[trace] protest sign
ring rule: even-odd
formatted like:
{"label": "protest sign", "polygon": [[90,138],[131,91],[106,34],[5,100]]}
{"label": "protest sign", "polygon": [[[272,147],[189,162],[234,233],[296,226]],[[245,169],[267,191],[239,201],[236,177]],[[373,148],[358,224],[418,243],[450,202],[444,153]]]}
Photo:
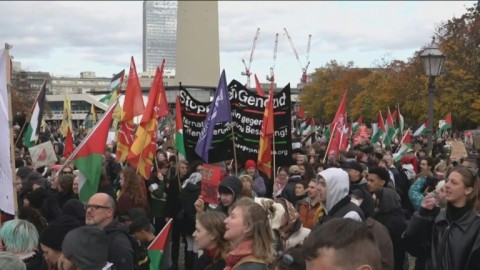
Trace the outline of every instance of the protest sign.
{"label": "protest sign", "polygon": [[51,164],[56,162],[57,160],[52,143],[48,141],[41,144],[29,148],[29,150],[34,168],[37,168]]}
{"label": "protest sign", "polygon": [[465,145],[462,141],[448,141],[445,143],[451,147],[451,151],[450,158],[452,161],[459,161],[460,159],[468,156],[468,154],[466,150]]}
{"label": "protest sign", "polygon": [[222,175],[222,169],[221,167],[208,164],[204,164],[203,167],[201,186],[201,193],[204,202],[211,204],[218,204],[218,187],[220,183]]}

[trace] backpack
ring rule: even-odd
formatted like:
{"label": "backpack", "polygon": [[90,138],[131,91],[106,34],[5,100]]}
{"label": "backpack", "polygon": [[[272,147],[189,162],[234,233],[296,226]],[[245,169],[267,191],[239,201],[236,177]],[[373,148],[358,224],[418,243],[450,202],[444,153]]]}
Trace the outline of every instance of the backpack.
{"label": "backpack", "polygon": [[119,233],[124,233],[127,237],[131,244],[133,251],[134,257],[134,262],[135,264],[133,269],[136,270],[150,270],[150,260],[148,256],[148,251],[146,247],[145,247],[133,236],[124,231],[119,230],[119,231],[114,232],[114,234]]}

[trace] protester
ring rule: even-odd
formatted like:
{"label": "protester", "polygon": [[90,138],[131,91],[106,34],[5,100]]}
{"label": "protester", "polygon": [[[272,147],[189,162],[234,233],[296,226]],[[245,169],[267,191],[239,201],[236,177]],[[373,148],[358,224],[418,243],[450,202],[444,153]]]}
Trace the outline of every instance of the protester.
{"label": "protester", "polygon": [[322,202],[325,201],[325,194],[321,194],[317,188],[317,183],[316,179],[311,179],[308,185],[307,193],[308,197],[303,200],[299,202],[298,212],[299,216],[299,219],[305,228],[311,229],[315,226],[318,221],[319,216],[318,218],[317,214],[323,206]]}
{"label": "protester", "polygon": [[104,230],[108,237],[108,261],[113,263],[115,269],[123,270],[132,269],[134,265],[133,249],[130,241],[127,235],[128,233],[128,228],[124,225],[114,218],[115,208],[115,201],[111,196],[105,193],[97,193],[91,197],[85,207],[86,209],[86,225],[92,226],[96,226]]}
{"label": "protester", "polygon": [[137,240],[146,248],[150,245],[155,238],[155,230],[152,225],[147,218],[148,217],[138,217],[131,222],[129,226],[129,234],[134,235]]}
{"label": "protester", "polygon": [[2,266],[2,269],[15,270],[25,270],[27,269],[25,263],[18,257],[6,252],[0,252],[0,266]]}
{"label": "protester", "polygon": [[[446,208],[441,209],[436,206],[437,200],[433,194],[427,194],[424,198],[418,212],[415,213],[409,223],[405,236],[405,242],[407,246],[407,251],[414,256],[426,259],[425,264],[421,265],[425,269],[478,269],[480,262],[480,219],[475,210],[475,206],[477,202],[478,179],[476,174],[464,167],[459,166],[454,168],[445,184],[446,196],[447,204]],[[417,261],[418,264],[422,263]]]}
{"label": "protester", "polygon": [[285,199],[279,198],[274,200],[275,202],[282,205],[285,211],[281,220],[279,230],[281,239],[283,243],[283,251],[290,249],[290,248],[302,246],[305,238],[309,235],[310,229],[303,226],[301,221],[299,217],[299,214],[293,205]]}
{"label": "protester", "polygon": [[252,160],[247,160],[244,167],[245,171],[244,173],[245,173],[251,176],[253,180],[253,191],[260,197],[261,197],[265,196],[266,192],[265,180],[264,180],[262,176],[259,175],[257,168],[257,164]]}
{"label": "protester", "polygon": [[195,232],[193,234],[194,239],[198,249],[203,250],[203,254],[199,257],[194,269],[197,270],[223,270],[225,267],[225,261],[224,256],[228,247],[228,242],[224,239],[225,229],[224,220],[227,218],[225,214],[217,211],[208,211],[197,215]]}
{"label": "protester", "polygon": [[273,190],[273,194],[274,198],[277,198],[281,196],[281,193],[283,189],[287,183],[288,179],[288,168],[284,167],[279,167],[278,171],[277,169],[276,177],[274,183]]}
{"label": "protester", "polygon": [[37,230],[33,224],[27,221],[19,219],[15,219],[3,223],[0,229],[0,239],[3,243],[4,249],[6,252],[10,253],[19,258],[24,262],[28,270],[41,270],[45,269],[46,265],[41,253],[38,251],[39,237]]}
{"label": "protester", "polygon": [[[113,263],[108,262],[109,246],[109,238],[102,229],[92,226],[82,226],[71,231],[66,235],[62,245],[63,256],[59,258],[60,269],[71,270],[69,269],[86,270],[99,270],[122,269],[117,267],[113,268]],[[129,268],[122,268],[125,269],[133,269],[133,265]]]}
{"label": "protester", "polygon": [[242,184],[242,188],[241,195],[243,197],[247,197],[253,199],[256,197],[257,197],[257,195],[253,189],[253,179],[250,175],[246,174],[243,174],[239,176],[239,178]]}
{"label": "protester", "polygon": [[40,245],[47,263],[51,268],[56,269],[58,261],[61,255],[62,251],[62,244],[64,240],[66,234],[70,231],[76,228],[81,226],[79,221],[73,217],[69,216],[63,216],[58,218],[47,226],[43,231],[39,239]]}
{"label": "protester", "polygon": [[155,233],[159,233],[165,224],[166,212],[166,195],[165,191],[167,178],[167,174],[169,166],[166,162],[162,161],[158,161],[156,167],[152,172],[150,178],[145,183],[147,188],[148,194],[148,199],[150,207],[151,221],[155,228]]}
{"label": "protester", "polygon": [[281,193],[281,197],[286,199],[294,205],[296,205],[297,201],[297,199],[295,189],[297,183],[301,183],[302,179],[298,165],[291,165],[289,169],[289,176],[287,184],[286,184]]}
{"label": "protester", "polygon": [[274,260],[273,236],[267,214],[263,208],[252,200],[247,198],[241,198],[234,206],[230,214],[224,221],[226,229],[224,237],[231,245],[231,249],[227,254],[225,259],[226,263],[225,270],[231,270],[268,269],[267,265]]}
{"label": "protester", "polygon": [[[237,177],[233,176],[228,176],[223,178],[218,188],[219,198],[219,203],[215,210],[222,212],[227,215],[231,209],[232,205],[240,198],[240,194],[243,186],[241,182]],[[204,211],[206,206],[201,196],[200,195],[195,203],[195,207],[198,214]]]}
{"label": "protester", "polygon": [[137,207],[143,208],[148,214],[149,210],[149,206],[146,197],[145,191],[143,186],[139,177],[136,173],[134,168],[127,166],[122,171],[120,174],[120,182],[121,188],[117,197],[117,214],[122,215],[126,213],[129,209]]}
{"label": "protester", "polygon": [[376,270],[381,269],[380,258],[380,252],[376,243],[373,235],[364,223],[347,218],[336,218],[327,222],[311,232],[311,233],[304,242],[303,253],[306,259],[306,270],[331,269],[369,269]]}

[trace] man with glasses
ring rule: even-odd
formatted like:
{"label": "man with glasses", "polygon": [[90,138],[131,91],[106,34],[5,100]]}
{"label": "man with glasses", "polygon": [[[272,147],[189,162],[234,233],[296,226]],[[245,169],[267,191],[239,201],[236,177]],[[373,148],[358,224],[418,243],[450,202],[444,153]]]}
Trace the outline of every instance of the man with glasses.
{"label": "man with glasses", "polygon": [[120,223],[115,217],[115,201],[111,196],[105,193],[98,193],[93,195],[85,206],[86,212],[86,225],[103,228],[109,238],[108,261],[113,263],[116,269],[134,269],[134,252],[130,241],[127,235],[128,233],[128,229],[125,225]]}

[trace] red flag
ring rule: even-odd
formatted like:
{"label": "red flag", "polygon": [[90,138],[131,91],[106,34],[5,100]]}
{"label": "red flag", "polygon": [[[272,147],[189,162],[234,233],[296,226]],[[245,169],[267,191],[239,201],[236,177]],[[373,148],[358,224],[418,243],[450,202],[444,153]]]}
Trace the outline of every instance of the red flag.
{"label": "red flag", "polygon": [[67,133],[67,135],[65,139],[64,155],[67,159],[73,153],[74,149],[73,140],[73,136],[71,131],[70,126],[68,126]]}
{"label": "red flag", "polygon": [[265,97],[265,95],[263,91],[263,89],[262,89],[256,74],[254,75],[256,86],[257,95],[264,97]]}
{"label": "red flag", "polygon": [[142,114],[145,108],[144,106],[142,93],[139,81],[133,56],[132,55],[126,90],[122,116],[118,137],[117,151],[116,156],[117,161],[122,161],[126,160],[130,148],[133,143],[135,126],[133,121],[134,117]]}
{"label": "red flag", "polygon": [[136,168],[139,174],[147,180],[150,176],[151,170],[153,166],[153,161],[156,150],[156,135],[158,118],[168,115],[168,105],[166,99],[165,90],[163,84],[163,76],[164,60],[161,69],[157,68],[155,76],[150,89],[147,105],[139,126],[135,135],[135,139],[128,154],[127,161],[135,168]]}
{"label": "red flag", "polygon": [[335,117],[330,126],[331,134],[331,140],[330,146],[328,150],[328,157],[338,158],[340,150],[346,150],[347,144],[347,137],[348,127],[346,111],[346,100],[347,90],[345,90],[335,116]]}
{"label": "red flag", "polygon": [[258,170],[266,174],[268,178],[272,178],[272,145],[274,133],[274,109],[273,102],[273,82],[270,88],[269,98],[265,107],[262,124],[257,162]]}
{"label": "red flag", "polygon": [[305,113],[303,107],[302,108],[301,104],[299,104],[299,110],[298,108],[297,118],[302,119],[305,117]]}

